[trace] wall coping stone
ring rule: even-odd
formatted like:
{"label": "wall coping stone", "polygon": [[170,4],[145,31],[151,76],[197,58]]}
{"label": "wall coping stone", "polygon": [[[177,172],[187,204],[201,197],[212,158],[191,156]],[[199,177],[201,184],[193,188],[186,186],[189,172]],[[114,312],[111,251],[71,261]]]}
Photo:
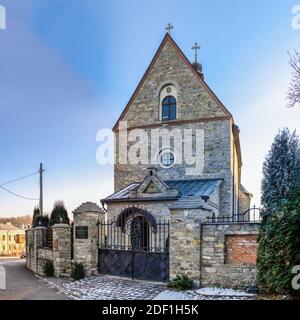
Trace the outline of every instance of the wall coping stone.
{"label": "wall coping stone", "polygon": [[51,227],[54,228],[70,228],[72,227],[67,224],[65,224],[59,223],[61,224],[56,224]]}
{"label": "wall coping stone", "polygon": [[77,208],[73,211],[73,214],[90,213],[100,213],[105,214],[105,211],[99,207],[96,203],[90,202],[87,202],[83,203]]}

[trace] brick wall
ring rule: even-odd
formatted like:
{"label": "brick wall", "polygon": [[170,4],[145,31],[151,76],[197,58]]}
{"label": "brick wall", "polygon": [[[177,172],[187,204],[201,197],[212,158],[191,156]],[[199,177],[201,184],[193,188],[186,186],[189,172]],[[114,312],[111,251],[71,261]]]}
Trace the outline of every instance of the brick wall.
{"label": "brick wall", "polygon": [[257,246],[258,248],[257,239],[257,235],[253,235],[229,235],[225,237],[225,264],[234,264],[238,265],[241,264],[256,265]]}

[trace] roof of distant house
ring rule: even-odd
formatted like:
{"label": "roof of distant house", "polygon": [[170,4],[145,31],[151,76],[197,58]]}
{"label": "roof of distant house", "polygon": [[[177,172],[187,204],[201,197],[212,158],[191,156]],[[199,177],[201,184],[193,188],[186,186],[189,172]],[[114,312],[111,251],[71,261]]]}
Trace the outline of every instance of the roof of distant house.
{"label": "roof of distant house", "polygon": [[9,231],[18,230],[25,230],[23,229],[18,227],[8,222],[9,223],[3,224],[1,222],[0,227],[0,231],[3,230]]}

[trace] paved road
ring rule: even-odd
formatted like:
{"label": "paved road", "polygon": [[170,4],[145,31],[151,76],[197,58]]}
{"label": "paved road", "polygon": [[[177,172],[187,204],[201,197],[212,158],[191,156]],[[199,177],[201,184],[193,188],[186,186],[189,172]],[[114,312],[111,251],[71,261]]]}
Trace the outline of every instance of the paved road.
{"label": "paved road", "polygon": [[[14,259],[0,258],[0,272],[2,275],[5,268],[5,284],[3,287],[3,275],[2,278],[2,283],[0,283],[0,300],[67,300],[68,298],[63,294],[59,292],[55,289],[48,287],[45,283],[34,276],[31,272],[26,269],[25,265],[25,261],[20,259]],[[3,289],[4,286],[7,289]]]}

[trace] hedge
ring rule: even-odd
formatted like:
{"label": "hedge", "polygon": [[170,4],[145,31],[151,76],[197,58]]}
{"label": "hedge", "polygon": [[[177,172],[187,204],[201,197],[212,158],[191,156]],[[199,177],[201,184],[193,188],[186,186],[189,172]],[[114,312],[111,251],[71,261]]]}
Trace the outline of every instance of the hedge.
{"label": "hedge", "polygon": [[291,269],[296,265],[300,265],[300,192],[292,197],[284,201],[278,211],[270,216],[263,219],[258,238],[259,246],[257,260],[257,283],[261,292],[272,294],[300,294],[293,289],[291,284],[294,276]]}

